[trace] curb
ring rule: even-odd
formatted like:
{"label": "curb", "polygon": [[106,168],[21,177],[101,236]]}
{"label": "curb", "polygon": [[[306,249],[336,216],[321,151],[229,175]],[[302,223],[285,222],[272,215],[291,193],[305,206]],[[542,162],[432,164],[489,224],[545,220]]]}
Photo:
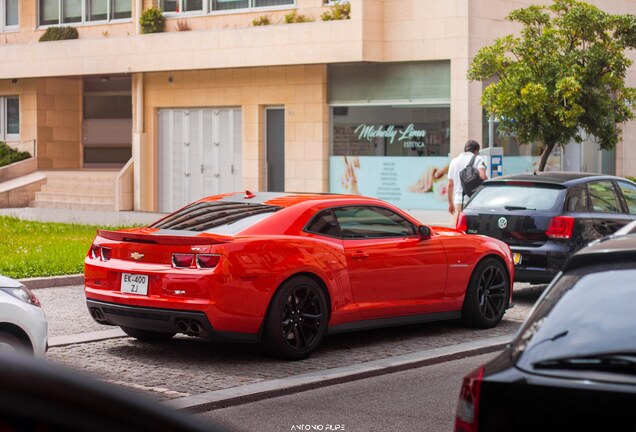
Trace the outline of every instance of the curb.
{"label": "curb", "polygon": [[40,277],[20,279],[18,281],[26,287],[30,289],[36,289],[58,287],[73,285],[80,285],[84,284],[84,274],[76,274],[74,275],[68,275],[45,277]]}
{"label": "curb", "polygon": [[261,400],[305,391],[366,378],[373,377],[441,363],[448,361],[485,354],[501,350],[513,339],[514,333],[502,336],[469,342],[382,359],[361,364],[308,373],[281,379],[272,380],[204,393],[170,400],[162,403],[172,408],[197,413],[249,403]]}
{"label": "curb", "polygon": [[76,334],[50,337],[48,341],[49,345],[49,348],[53,348],[76,344],[95,342],[110,339],[126,337],[128,336],[119,328],[113,328],[115,329],[101,330]]}

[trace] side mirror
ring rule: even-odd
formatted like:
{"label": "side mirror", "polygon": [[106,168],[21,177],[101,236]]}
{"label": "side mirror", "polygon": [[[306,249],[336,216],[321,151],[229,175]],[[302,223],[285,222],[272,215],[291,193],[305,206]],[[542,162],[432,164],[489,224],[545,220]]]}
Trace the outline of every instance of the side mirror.
{"label": "side mirror", "polygon": [[419,225],[418,231],[419,237],[422,239],[429,239],[431,236],[431,230],[428,226],[422,225],[420,227]]}

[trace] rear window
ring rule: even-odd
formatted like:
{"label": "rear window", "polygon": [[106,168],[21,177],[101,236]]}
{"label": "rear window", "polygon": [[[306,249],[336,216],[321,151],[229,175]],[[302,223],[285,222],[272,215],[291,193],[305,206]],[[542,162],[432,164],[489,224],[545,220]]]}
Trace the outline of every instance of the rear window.
{"label": "rear window", "polygon": [[282,207],[261,204],[221,201],[223,202],[197,202],[180,209],[149,227],[167,230],[201,232],[230,235],[235,234],[247,228],[279,211]]}
{"label": "rear window", "polygon": [[559,211],[562,203],[561,193],[563,189],[559,189],[539,186],[527,185],[511,185],[499,183],[489,185],[485,184],[473,197],[465,208],[479,210],[487,209],[492,210],[526,210],[549,211]]}
{"label": "rear window", "polygon": [[554,282],[537,305],[535,310],[525,323],[513,344],[513,355],[516,359],[517,366],[530,372],[549,374],[566,375],[571,372],[560,370],[537,370],[534,365],[538,363],[562,358],[583,357],[617,353],[636,353],[636,339],[633,332],[636,327],[636,316],[633,305],[636,304],[636,270],[631,263],[627,269],[625,263],[615,263],[577,269],[562,276]]}

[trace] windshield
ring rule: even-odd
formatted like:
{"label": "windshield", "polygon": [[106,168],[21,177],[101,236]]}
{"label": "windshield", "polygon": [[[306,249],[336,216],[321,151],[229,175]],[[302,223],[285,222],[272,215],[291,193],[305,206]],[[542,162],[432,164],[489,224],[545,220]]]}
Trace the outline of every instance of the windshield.
{"label": "windshield", "polygon": [[532,185],[510,185],[503,183],[495,183],[493,184],[485,184],[479,192],[471,199],[466,208],[475,210],[486,209],[499,211],[524,210],[551,211],[559,211],[558,207],[563,201],[558,199],[563,189],[558,189]]}
{"label": "windshield", "polygon": [[543,297],[520,331],[512,347],[512,353],[518,367],[531,372],[563,374],[563,371],[590,370],[633,374],[633,364],[620,368],[616,365],[624,365],[636,355],[636,339],[633,332],[636,327],[636,314],[633,306],[636,302],[636,268],[626,268],[624,263],[575,270],[560,277]]}

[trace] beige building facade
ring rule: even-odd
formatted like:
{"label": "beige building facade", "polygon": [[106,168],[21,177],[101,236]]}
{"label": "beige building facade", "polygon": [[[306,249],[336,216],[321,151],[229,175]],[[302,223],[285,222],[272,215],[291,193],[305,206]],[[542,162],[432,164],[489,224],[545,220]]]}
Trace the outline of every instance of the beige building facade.
{"label": "beige building facade", "polygon": [[[436,208],[444,186],[427,187],[419,175],[397,181],[395,171],[443,171],[448,156],[460,153],[467,138],[487,142],[489,129],[480,104],[482,84],[467,81],[465,72],[477,50],[498,37],[518,30],[504,18],[510,10],[545,1],[493,0],[350,0],[351,19],[324,21],[319,17],[333,6],[325,0],[103,0],[0,0],[0,107],[0,140],[35,153],[38,170],[114,171],[114,210],[168,211],[204,195],[244,189],[325,192],[355,192],[387,198],[410,208]],[[590,145],[564,151],[556,162],[560,168],[636,175],[636,124],[624,124],[624,138],[614,153],[600,154]],[[162,33],[142,34],[138,24],[141,11],[157,3],[165,10],[166,28]],[[60,25],[76,26],[79,39],[48,42],[37,42],[47,28]],[[610,13],[636,13],[634,0],[591,1]],[[314,21],[287,24],[284,17],[294,11]],[[397,200],[396,183],[402,182],[410,201]],[[416,204],[417,192],[431,192],[438,197]],[[636,68],[629,69],[628,84],[636,87]],[[252,21],[268,17],[271,25],[255,26]]]}

